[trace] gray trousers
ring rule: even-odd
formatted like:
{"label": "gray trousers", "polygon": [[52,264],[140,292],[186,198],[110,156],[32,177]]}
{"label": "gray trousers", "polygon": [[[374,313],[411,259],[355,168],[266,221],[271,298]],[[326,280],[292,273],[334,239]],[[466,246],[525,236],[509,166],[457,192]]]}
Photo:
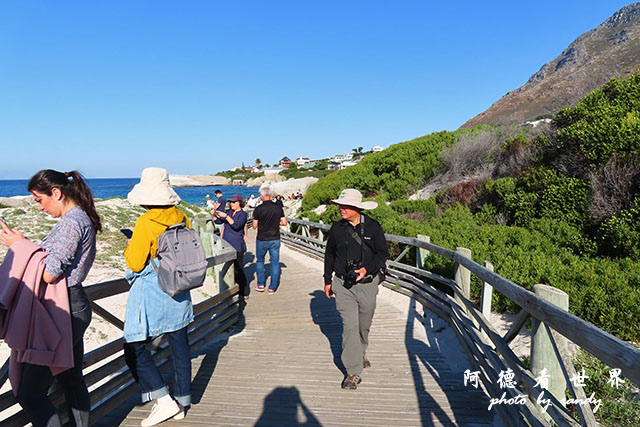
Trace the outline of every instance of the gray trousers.
{"label": "gray trousers", "polygon": [[368,345],[368,337],[376,305],[376,297],[378,293],[378,286],[380,282],[378,276],[370,283],[359,283],[348,289],[343,286],[343,280],[335,275],[332,281],[332,289],[336,298],[336,306],[341,316],[343,328],[342,339],[342,353],[341,358],[348,374],[361,374],[363,367],[363,357]]}

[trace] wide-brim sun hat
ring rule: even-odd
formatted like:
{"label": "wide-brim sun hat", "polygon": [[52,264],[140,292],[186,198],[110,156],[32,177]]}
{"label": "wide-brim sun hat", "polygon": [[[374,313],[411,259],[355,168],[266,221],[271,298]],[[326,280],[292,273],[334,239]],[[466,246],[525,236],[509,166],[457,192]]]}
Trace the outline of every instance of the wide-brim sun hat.
{"label": "wide-brim sun hat", "polygon": [[132,204],[137,205],[161,206],[174,205],[179,204],[181,200],[170,184],[168,171],[164,168],[152,167],[147,167],[142,172],[140,182],[134,186],[127,196],[127,200]]}
{"label": "wide-brim sun hat", "polygon": [[362,195],[359,190],[353,189],[343,189],[337,199],[330,201],[335,204],[354,207],[365,210],[371,209],[375,209],[378,205],[378,203],[373,201],[362,201]]}

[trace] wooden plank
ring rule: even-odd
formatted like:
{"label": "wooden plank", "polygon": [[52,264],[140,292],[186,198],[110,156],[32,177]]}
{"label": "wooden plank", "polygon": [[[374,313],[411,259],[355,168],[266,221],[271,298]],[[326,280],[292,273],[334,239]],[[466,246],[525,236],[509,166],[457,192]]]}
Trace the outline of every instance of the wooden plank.
{"label": "wooden plank", "polygon": [[93,312],[101,317],[119,329],[123,331],[124,329],[124,322],[119,319],[115,316],[99,305],[94,301],[89,301]]}
{"label": "wooden plank", "polygon": [[[497,350],[504,360],[506,365],[513,371],[515,376],[530,396],[536,396],[543,391],[540,386],[536,387],[536,380],[529,371],[525,369],[521,361],[499,335],[488,321],[476,307],[469,301],[463,298],[462,301],[467,305],[467,312],[474,316],[476,320],[487,336],[495,346]],[[575,422],[564,406],[551,394],[547,396],[553,404],[546,410],[556,422],[565,422],[571,424]],[[484,335],[478,335],[478,339],[483,340]],[[452,309],[458,308],[452,305]]]}
{"label": "wooden plank", "polygon": [[[555,330],[592,354],[611,367],[621,368],[623,375],[640,388],[640,350],[612,335],[581,319],[576,316],[538,298],[531,292],[487,269],[455,252],[415,238],[385,234],[385,238],[389,242],[406,244],[425,249],[446,257],[463,266],[472,272],[482,280],[490,284],[496,289],[528,312],[537,319],[547,324]],[[296,223],[327,229],[327,225],[296,220]]]}
{"label": "wooden plank", "polygon": [[[483,315],[487,318],[489,318],[491,313],[492,297],[493,292],[493,288],[488,282],[483,282],[481,294],[481,311]],[[494,267],[489,261],[485,261],[484,265],[486,269],[490,271],[494,271]]]}
{"label": "wooden plank", "polygon": [[502,338],[506,343],[510,343],[514,338],[518,336],[519,332],[526,322],[530,317],[530,315],[525,309],[521,309],[506,334]]}
{"label": "wooden plank", "polygon": [[555,334],[545,323],[544,325],[563,373],[567,385],[573,397],[580,400],[585,403],[587,410],[584,410],[582,403],[575,405],[582,421],[582,425],[587,426],[597,426],[600,424],[596,421],[595,416],[582,387],[575,387],[571,379],[571,378],[576,376],[576,372],[572,362],[568,360],[565,354],[558,349],[557,338],[553,336]]}

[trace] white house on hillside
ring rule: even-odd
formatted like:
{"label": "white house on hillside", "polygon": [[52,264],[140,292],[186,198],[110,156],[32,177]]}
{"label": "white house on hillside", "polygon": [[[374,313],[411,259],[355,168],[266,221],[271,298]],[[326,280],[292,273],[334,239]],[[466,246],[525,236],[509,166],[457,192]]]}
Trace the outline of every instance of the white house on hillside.
{"label": "white house on hillside", "polygon": [[301,166],[305,164],[306,163],[310,162],[310,159],[306,157],[300,157],[296,159],[295,163],[299,166]]}
{"label": "white house on hillside", "polygon": [[379,146],[374,146],[371,151],[374,153],[383,151],[384,149],[383,147]]}
{"label": "white house on hillside", "polygon": [[353,153],[347,153],[349,154],[341,155],[337,155],[331,158],[331,161],[335,163],[341,163],[345,161],[349,161],[349,160],[353,159]]}
{"label": "white house on hillside", "polygon": [[285,169],[284,167],[272,167],[268,168],[264,168],[261,170],[265,175],[272,174],[279,174],[282,170],[286,170]]}

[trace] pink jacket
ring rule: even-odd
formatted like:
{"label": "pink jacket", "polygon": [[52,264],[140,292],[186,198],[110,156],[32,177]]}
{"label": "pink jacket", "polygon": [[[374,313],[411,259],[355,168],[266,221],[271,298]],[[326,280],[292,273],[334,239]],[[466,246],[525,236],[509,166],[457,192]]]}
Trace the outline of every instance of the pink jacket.
{"label": "pink jacket", "polygon": [[11,245],[0,268],[0,338],[5,340],[11,349],[9,376],[13,391],[17,394],[21,377],[23,363],[49,366],[54,376],[73,366],[71,322],[66,280],[47,285],[42,280],[47,253],[39,246],[23,238]]}

